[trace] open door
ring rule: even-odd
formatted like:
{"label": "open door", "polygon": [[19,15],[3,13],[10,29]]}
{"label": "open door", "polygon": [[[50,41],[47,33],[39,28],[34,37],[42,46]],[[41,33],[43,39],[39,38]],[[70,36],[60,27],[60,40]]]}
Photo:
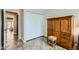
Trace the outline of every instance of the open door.
{"label": "open door", "polygon": [[[9,39],[10,40],[18,40],[18,14],[14,12],[5,11],[5,30],[4,28],[5,34],[5,46],[7,42]],[[7,48],[6,46],[5,48]],[[10,42],[8,42],[8,43],[9,43]]]}

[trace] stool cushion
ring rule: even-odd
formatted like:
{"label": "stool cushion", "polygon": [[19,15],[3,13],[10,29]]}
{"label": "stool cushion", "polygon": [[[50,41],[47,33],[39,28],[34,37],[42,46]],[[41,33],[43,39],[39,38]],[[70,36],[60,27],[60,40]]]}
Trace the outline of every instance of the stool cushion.
{"label": "stool cushion", "polygon": [[57,37],[55,36],[48,36],[48,40],[55,41],[57,40]]}

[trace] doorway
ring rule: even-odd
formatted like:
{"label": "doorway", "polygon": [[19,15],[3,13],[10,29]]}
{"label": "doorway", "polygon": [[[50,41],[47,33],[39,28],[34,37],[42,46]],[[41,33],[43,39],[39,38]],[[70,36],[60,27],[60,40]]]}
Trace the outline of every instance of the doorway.
{"label": "doorway", "polygon": [[6,44],[8,40],[18,40],[18,13],[14,12],[6,11],[5,16],[6,14],[6,22],[5,26],[6,24],[5,31],[6,37],[5,35],[6,39],[5,37],[5,43],[3,44]]}
{"label": "doorway", "polygon": [[7,40],[11,38],[14,39],[14,22],[13,18],[7,18],[7,27],[6,25],[7,33]]}

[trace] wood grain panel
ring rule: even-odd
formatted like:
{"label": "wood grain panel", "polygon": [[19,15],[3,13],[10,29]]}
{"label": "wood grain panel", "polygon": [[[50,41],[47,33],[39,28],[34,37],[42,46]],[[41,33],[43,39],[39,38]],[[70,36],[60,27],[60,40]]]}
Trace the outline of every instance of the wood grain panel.
{"label": "wood grain panel", "polygon": [[48,24],[47,26],[48,28],[47,27],[48,32],[48,36],[52,36],[53,34],[53,27],[52,20],[49,19],[48,23],[46,24]]}
{"label": "wood grain panel", "polygon": [[[56,36],[57,37],[57,44],[60,44],[63,47],[67,48],[67,49],[72,49],[73,48],[73,39],[72,39],[72,32],[71,31],[72,31],[72,25],[71,26],[72,16],[63,16],[64,17],[50,18],[50,20],[48,19],[48,36],[52,35],[52,36]],[[50,21],[51,20],[51,21]],[[52,34],[53,33],[53,34]]]}

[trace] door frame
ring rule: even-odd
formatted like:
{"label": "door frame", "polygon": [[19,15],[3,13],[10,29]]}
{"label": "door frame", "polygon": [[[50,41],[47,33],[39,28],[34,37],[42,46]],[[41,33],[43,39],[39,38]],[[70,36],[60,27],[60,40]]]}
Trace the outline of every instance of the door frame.
{"label": "door frame", "polygon": [[4,50],[4,9],[1,9],[1,50]]}
{"label": "door frame", "polygon": [[18,27],[19,29],[18,24],[19,26],[18,21],[19,23],[18,18],[18,13],[17,12],[7,11],[5,12],[7,13],[11,13],[17,15],[17,36],[19,34],[18,29]]}
{"label": "door frame", "polygon": [[[15,31],[13,35],[15,39],[16,38],[18,38],[14,40],[17,41],[18,40],[19,30],[18,31],[19,25],[18,27],[19,23],[18,18],[18,13],[17,12],[9,11],[5,11],[5,15],[6,16],[8,16],[6,14],[9,14],[7,13],[11,14],[16,17],[16,20],[15,20],[17,24],[13,27],[16,27],[16,30],[13,31]],[[10,17],[6,17],[7,20],[7,18],[10,19],[12,18]],[[6,36],[6,38],[5,41],[7,38]]]}
{"label": "door frame", "polygon": [[4,9],[1,9],[1,50],[4,50],[5,49],[4,46],[5,45],[4,40],[4,25],[5,13],[4,15],[5,12],[10,13],[16,14],[17,16],[17,33],[18,31],[17,36],[19,34],[18,29],[18,13],[16,12],[8,11],[4,11]]}

